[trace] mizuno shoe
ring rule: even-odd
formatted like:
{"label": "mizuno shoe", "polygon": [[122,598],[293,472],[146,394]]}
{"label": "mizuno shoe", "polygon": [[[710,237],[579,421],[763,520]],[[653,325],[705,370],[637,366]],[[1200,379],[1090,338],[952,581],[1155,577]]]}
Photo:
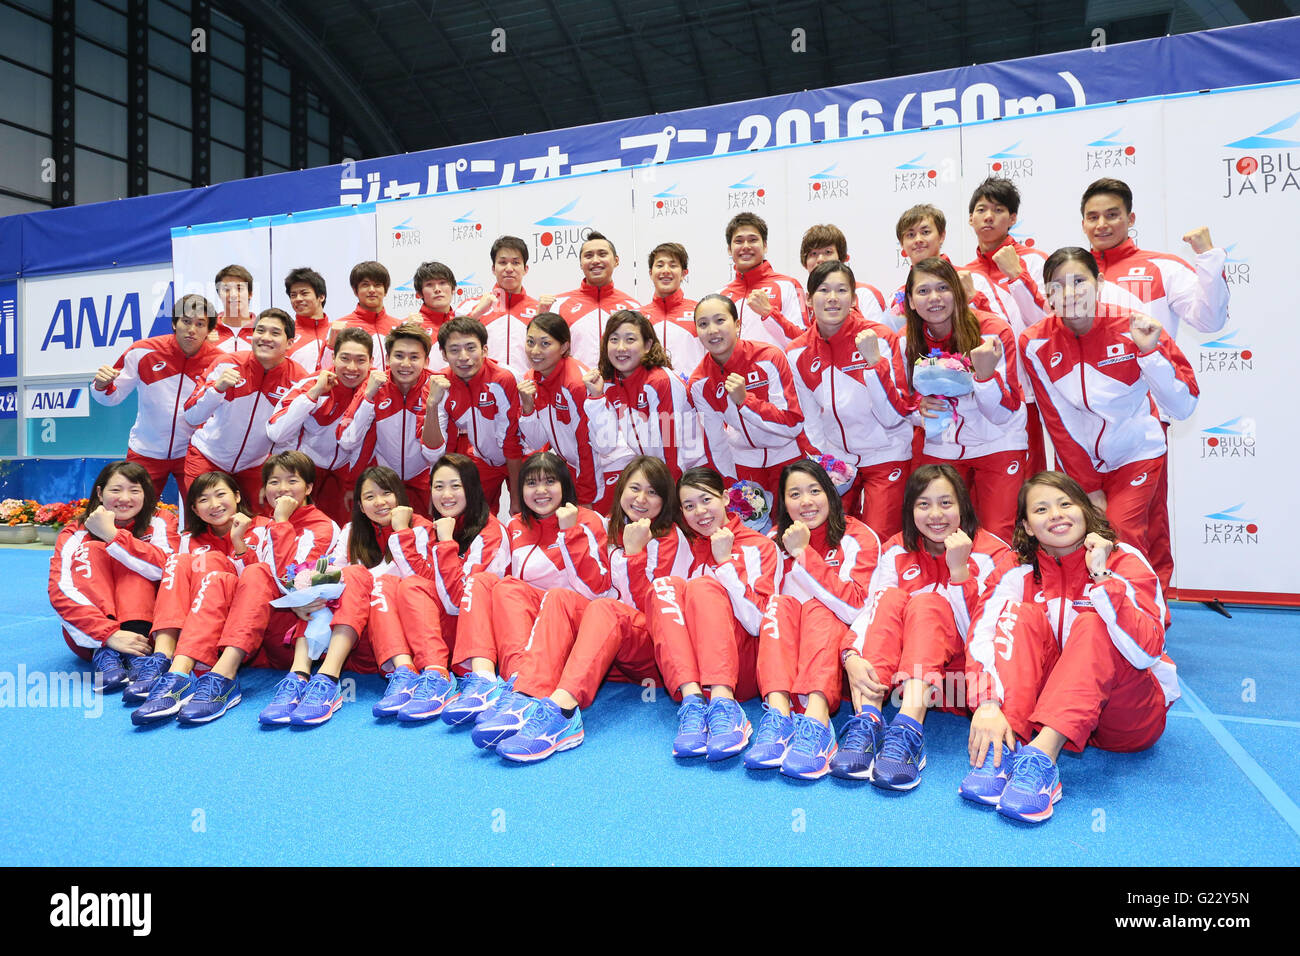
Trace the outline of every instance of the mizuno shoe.
{"label": "mizuno shoe", "polygon": [[197,724],[210,722],[222,716],[226,711],[240,703],[242,698],[238,677],[226,678],[210,671],[197,679],[192,698],[180,708],[178,715],[179,722],[185,724]]}
{"label": "mizuno shoe", "polygon": [[184,704],[188,703],[193,696],[197,682],[191,675],[169,672],[160,676],[154,683],[145,702],[133,711],[131,717],[132,723],[138,726],[143,726],[171,719],[177,715]]}
{"label": "mizuno shoe", "polygon": [[872,715],[856,714],[844,724],[837,751],[831,760],[830,774],[845,779],[862,780],[870,777],[874,762],[884,741],[885,729],[883,722]]}
{"label": "mizuno shoe", "polygon": [[497,700],[509,685],[497,676],[490,677],[482,674],[470,673],[460,683],[458,692],[449,698],[440,716],[445,723],[452,725],[458,725],[474,720]]}
{"label": "mizuno shoe", "polygon": [[307,683],[302,692],[302,698],[290,717],[290,724],[298,726],[315,726],[328,721],[340,707],[342,702],[342,692],[340,682],[324,674],[316,673]]}
{"label": "mizuno shoe", "polygon": [[397,715],[401,709],[411,698],[414,689],[420,678],[419,674],[404,664],[395,668],[388,676],[388,681],[385,693],[372,707],[372,712],[375,717],[385,717]]}
{"label": "mizuno shoe", "polygon": [[266,725],[280,725],[289,724],[293,713],[301,700],[308,681],[294,673],[289,673],[277,684],[271,701],[260,713],[258,717],[259,723]]}
{"label": "mizuno shoe", "polygon": [[912,719],[898,714],[885,731],[883,744],[874,762],[871,777],[872,784],[880,788],[901,791],[910,790],[919,784],[921,771],[925,768],[926,758],[923,732],[919,723]]}
{"label": "mizuno shoe", "polygon": [[678,757],[705,756],[708,740],[707,703],[703,697],[696,695],[685,696],[677,712],[678,722],[678,731],[673,744],[673,756]]}
{"label": "mizuno shoe", "polygon": [[512,690],[501,695],[492,707],[482,715],[471,732],[471,739],[477,747],[485,749],[491,748],[520,730],[537,704],[536,699]]}
{"label": "mizuno shoe", "polygon": [[1007,817],[1030,823],[1042,823],[1052,815],[1054,804],[1061,799],[1062,791],[1057,767],[1047,755],[1037,748],[1026,745],[1016,754],[1011,767],[1011,774],[998,803],[998,812]]}
{"label": "mizuno shoe", "polygon": [[710,702],[706,718],[708,729],[708,738],[706,758],[709,761],[725,760],[738,754],[748,745],[752,732],[752,725],[737,701],[727,698],[715,698]]}
{"label": "mizuno shoe", "polygon": [[538,701],[520,731],[497,744],[497,753],[513,761],[522,762],[533,762],[542,760],[556,753],[575,748],[581,744],[584,738],[583,724],[580,710],[575,708],[573,718],[566,718],[558,704],[548,698]]}
{"label": "mizuno shoe", "polygon": [[994,746],[990,745],[984,759],[983,766],[971,769],[963,779],[959,787],[959,795],[967,800],[996,807],[1010,777],[1011,767],[1020,749],[1019,745],[1014,752],[1004,747],[1001,757],[1001,767],[994,767]]}
{"label": "mizuno shoe", "polygon": [[794,737],[795,725],[791,717],[784,715],[764,704],[765,712],[754,735],[751,746],[745,753],[743,759],[744,766],[749,769],[776,769],[780,767]]}
{"label": "mizuno shoe", "polygon": [[445,675],[435,670],[426,670],[419,677],[412,689],[410,698],[396,714],[400,721],[420,721],[436,717],[442,712],[448,701],[457,691],[457,682],[454,675]]}
{"label": "mizuno shoe", "polygon": [[128,669],[128,682],[123,693],[123,703],[138,704],[146,700],[153,682],[170,667],[171,660],[159,651],[149,655],[133,658]]}
{"label": "mizuno shoe", "polygon": [[93,669],[100,676],[96,682],[100,685],[101,692],[113,692],[126,686],[129,680],[129,674],[121,654],[105,645],[101,647],[93,653],[91,661]]}

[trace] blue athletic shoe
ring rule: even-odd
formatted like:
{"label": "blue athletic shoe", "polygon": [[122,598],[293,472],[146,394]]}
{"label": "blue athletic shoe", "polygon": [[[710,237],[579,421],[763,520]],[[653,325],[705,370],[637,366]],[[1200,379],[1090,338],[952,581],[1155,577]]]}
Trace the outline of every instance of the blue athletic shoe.
{"label": "blue athletic shoe", "polygon": [[496,702],[503,692],[513,688],[513,677],[508,684],[498,676],[489,677],[478,673],[471,673],[460,682],[459,691],[449,698],[440,716],[445,723],[455,726],[474,720]]}
{"label": "blue athletic shoe", "polygon": [[471,739],[476,746],[483,749],[490,749],[507,738],[519,732],[537,704],[537,700],[521,693],[511,690],[501,695],[489,710],[483,712],[471,733]]}
{"label": "blue athletic shoe", "polygon": [[835,735],[832,728],[804,714],[796,714],[793,719],[795,733],[793,742],[779,768],[783,775],[802,780],[818,780],[831,770],[831,761],[837,750]]}
{"label": "blue athletic shoe", "polygon": [[339,708],[342,702],[341,682],[318,672],[307,683],[302,692],[302,699],[290,716],[290,724],[297,726],[315,726],[328,721]]}
{"label": "blue athletic shoe", "polygon": [[396,714],[400,721],[422,721],[438,716],[444,709],[448,701],[457,692],[457,681],[454,675],[446,675],[434,670],[426,670],[419,677],[411,692],[410,698]]}
{"label": "blue athletic shoe", "polygon": [[496,748],[499,755],[516,762],[533,762],[543,760],[555,753],[575,748],[583,742],[584,732],[580,709],[575,709],[573,718],[566,718],[558,704],[548,698],[539,701],[520,730],[512,736],[501,741]]}
{"label": "blue athletic shoe", "polygon": [[138,726],[143,726],[171,719],[178,714],[184,704],[189,703],[193,696],[197,682],[191,675],[169,672],[160,676],[154,683],[145,702],[133,711],[131,717],[132,723]]}
{"label": "blue athletic shoe", "polygon": [[388,676],[388,681],[385,693],[372,707],[372,714],[379,718],[397,715],[403,706],[410,701],[414,689],[420,678],[419,674],[404,664],[395,668]]}
{"label": "blue athletic shoe", "polygon": [[292,715],[302,699],[308,681],[294,673],[289,673],[277,684],[271,701],[260,713],[258,717],[259,723],[266,725],[282,725],[290,723]]}
{"label": "blue athletic shoe", "polygon": [[155,680],[169,668],[171,660],[159,651],[149,655],[133,658],[128,671],[128,682],[123,693],[123,703],[139,704],[145,701]]}
{"label": "blue athletic shoe", "polygon": [[708,738],[707,711],[707,703],[703,697],[696,695],[685,696],[677,712],[678,722],[678,731],[673,744],[673,757],[688,757],[705,756],[707,749]]}
{"label": "blue athletic shoe", "polygon": [[765,712],[754,735],[752,744],[744,756],[743,763],[746,768],[755,770],[780,768],[794,737],[795,725],[791,717],[783,715],[764,704]]}
{"label": "blue athletic shoe", "polygon": [[844,724],[837,751],[831,760],[830,774],[843,779],[862,780],[870,777],[874,762],[884,741],[885,729],[884,723],[873,715],[855,714]]}
{"label": "blue athletic shoe", "polygon": [[900,714],[896,716],[885,732],[883,744],[874,762],[871,777],[872,784],[880,788],[899,791],[910,790],[919,784],[921,771],[925,768],[926,758],[923,732],[919,723]]}
{"label": "blue athletic shoe", "polygon": [[1052,815],[1054,804],[1061,799],[1062,791],[1057,767],[1048,756],[1036,747],[1025,746],[1016,754],[1012,763],[1010,777],[997,804],[998,812],[1007,817],[1029,823],[1042,823]]}
{"label": "blue athletic shoe", "polygon": [[92,666],[98,677],[97,682],[101,692],[113,692],[126,686],[129,680],[127,666],[123,663],[122,654],[104,645],[94,652],[91,659]]}
{"label": "blue athletic shoe", "polygon": [[708,737],[706,757],[707,761],[718,761],[727,759],[740,753],[748,745],[752,732],[752,725],[737,702],[728,698],[715,698],[710,702],[706,717],[708,728]]}
{"label": "blue athletic shoe", "polygon": [[994,748],[990,744],[982,767],[971,769],[959,785],[959,795],[965,799],[986,805],[996,806],[1010,777],[1012,764],[1022,748],[1018,745],[1014,752],[1004,747],[1001,758],[1001,767],[994,767]]}
{"label": "blue athletic shoe", "polygon": [[226,678],[210,671],[197,679],[192,698],[180,708],[178,715],[179,722],[185,724],[198,724],[210,722],[220,717],[228,710],[241,702],[242,696],[238,677]]}

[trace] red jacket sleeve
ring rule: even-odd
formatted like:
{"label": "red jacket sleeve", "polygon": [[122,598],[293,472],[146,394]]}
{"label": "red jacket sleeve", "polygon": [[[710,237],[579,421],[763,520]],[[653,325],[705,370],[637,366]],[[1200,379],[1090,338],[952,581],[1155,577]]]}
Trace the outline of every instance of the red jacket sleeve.
{"label": "red jacket sleeve", "polygon": [[866,604],[871,579],[880,558],[880,546],[878,538],[870,528],[860,524],[847,532],[836,550],[839,563],[836,567],[827,563],[827,555],[820,554],[810,547],[805,549],[798,560],[792,563],[788,575],[800,583],[846,625],[850,625]]}
{"label": "red jacket sleeve", "polygon": [[635,555],[627,556],[627,569],[631,599],[636,608],[644,612],[648,606],[653,580],[662,577],[677,576],[685,578],[689,573],[692,557],[683,534],[674,527],[670,532],[649,542],[644,550]]}
{"label": "red jacket sleeve", "polygon": [[1056,391],[1041,381],[1032,360],[1026,359],[1031,340],[1027,333],[1022,333],[1019,339],[1019,356],[1023,361],[1023,367],[1054,448],[1055,454],[1065,473],[1075,479],[1087,494],[1102,488],[1102,477],[1094,468],[1088,454],[1069,433],[1060,414],[1055,405]]}
{"label": "red jacket sleeve", "polygon": [[728,592],[735,616],[748,633],[757,635],[762,625],[762,619],[770,599],[779,590],[781,561],[776,545],[769,539],[756,533],[738,536],[729,559],[716,567],[712,573]]}
{"label": "red jacket sleeve", "polygon": [[575,526],[564,531],[562,553],[564,565],[574,589],[588,599],[612,596],[612,582],[609,563],[606,556],[607,540],[604,525],[599,515],[589,509],[579,508],[578,522]]}
{"label": "red jacket sleeve", "polygon": [[95,650],[119,628],[116,622],[109,618],[97,603],[89,559],[84,551],[89,533],[75,523],[63,527],[57,539],[50,564],[48,590],[51,606],[60,619],[64,629],[77,645]]}
{"label": "red jacket sleeve", "polygon": [[1164,600],[1155,572],[1137,550],[1121,544],[1112,551],[1107,565],[1113,576],[1102,583],[1091,585],[1090,594],[1095,611],[1104,621],[1113,644],[1136,669],[1147,669],[1155,665],[1165,649]]}

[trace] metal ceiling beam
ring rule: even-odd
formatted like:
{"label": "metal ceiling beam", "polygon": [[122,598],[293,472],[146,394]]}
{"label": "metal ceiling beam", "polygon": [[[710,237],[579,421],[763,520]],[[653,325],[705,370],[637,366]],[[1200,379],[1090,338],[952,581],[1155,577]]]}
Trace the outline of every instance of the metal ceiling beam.
{"label": "metal ceiling beam", "polygon": [[600,97],[598,87],[591,82],[578,46],[566,23],[562,18],[553,0],[546,0],[546,5],[556,26],[564,37],[573,56],[583,85],[587,90],[596,106],[598,123],[607,120],[607,113],[603,102]]}
{"label": "metal ceiling beam", "polygon": [[418,0],[410,0],[411,4],[416,7],[434,30],[461,72],[477,100],[483,112],[488,118],[497,137],[505,135],[496,117],[496,112],[487,101],[474,77],[472,72],[467,66],[444,29],[434,15],[436,0],[426,12]]}
{"label": "metal ceiling beam", "polygon": [[708,73],[704,66],[696,37],[696,31],[687,25],[689,18],[684,6],[684,0],[676,0],[678,10],[680,11],[683,24],[683,32],[689,37],[689,44],[704,91],[706,100],[714,103],[714,99]]}

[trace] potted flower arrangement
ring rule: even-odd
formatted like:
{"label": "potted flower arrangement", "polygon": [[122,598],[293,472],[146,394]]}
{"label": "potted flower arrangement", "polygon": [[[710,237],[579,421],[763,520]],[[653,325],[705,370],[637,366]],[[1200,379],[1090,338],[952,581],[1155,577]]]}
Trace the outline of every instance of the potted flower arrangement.
{"label": "potted flower arrangement", "polygon": [[37,538],[34,522],[35,513],[38,506],[36,501],[11,498],[0,501],[0,544],[17,544],[35,542]]}
{"label": "potted flower arrangement", "polygon": [[39,505],[35,510],[33,519],[36,526],[37,540],[45,544],[53,545],[65,524],[81,519],[88,500],[84,498],[67,502],[58,502]]}

